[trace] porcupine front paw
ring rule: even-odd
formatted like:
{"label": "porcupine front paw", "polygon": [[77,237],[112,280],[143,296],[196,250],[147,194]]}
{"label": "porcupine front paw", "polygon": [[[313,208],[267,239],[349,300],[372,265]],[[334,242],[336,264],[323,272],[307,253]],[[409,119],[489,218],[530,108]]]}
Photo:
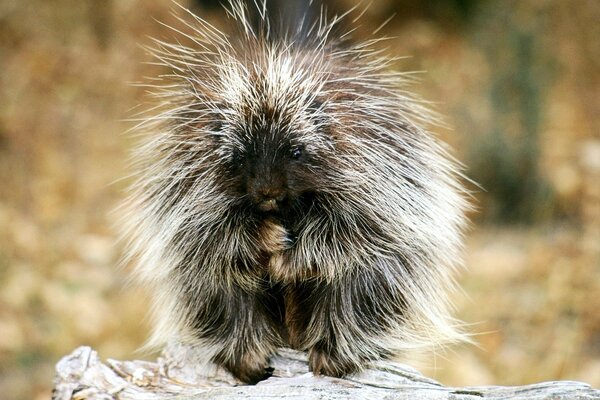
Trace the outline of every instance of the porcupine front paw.
{"label": "porcupine front paw", "polygon": [[238,379],[249,384],[255,384],[261,381],[269,378],[272,374],[274,369],[269,366],[269,359],[261,359],[253,358],[247,354],[237,359],[223,362],[222,365],[225,368]]}
{"label": "porcupine front paw", "polygon": [[309,350],[309,368],[313,373],[315,375],[325,375],[335,377],[342,377],[359,371],[361,367],[347,357],[341,356],[337,354],[335,349],[329,350],[322,346],[317,345]]}

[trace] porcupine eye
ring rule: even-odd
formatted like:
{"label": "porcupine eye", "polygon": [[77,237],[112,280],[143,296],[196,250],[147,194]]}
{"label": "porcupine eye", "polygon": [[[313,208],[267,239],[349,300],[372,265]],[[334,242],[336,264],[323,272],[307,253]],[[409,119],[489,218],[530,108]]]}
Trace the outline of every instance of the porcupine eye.
{"label": "porcupine eye", "polygon": [[303,153],[303,150],[301,146],[297,146],[292,148],[290,155],[292,159],[297,160],[301,158]]}

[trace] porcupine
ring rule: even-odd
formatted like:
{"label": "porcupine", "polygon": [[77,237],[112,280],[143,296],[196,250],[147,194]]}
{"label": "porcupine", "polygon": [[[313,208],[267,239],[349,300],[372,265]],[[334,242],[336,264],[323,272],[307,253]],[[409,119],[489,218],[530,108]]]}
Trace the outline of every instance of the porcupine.
{"label": "porcupine", "polygon": [[137,150],[139,177],[133,186],[126,234],[130,239],[130,257],[136,258],[136,276],[152,292],[155,323],[152,345],[180,342],[201,350],[205,358],[223,367],[244,382],[255,383],[270,376],[269,358],[282,346],[308,351],[309,367],[316,375],[342,376],[359,371],[374,361],[389,358],[407,350],[442,344],[465,338],[449,313],[448,293],[454,286],[453,273],[459,263],[466,202],[458,167],[441,142],[427,130],[433,118],[424,103],[407,89],[408,75],[388,70],[389,58],[380,55],[371,42],[354,44],[334,33],[340,17],[328,20],[322,15],[313,22],[303,21],[300,28],[276,34],[265,3],[255,3],[259,26],[251,22],[249,6],[234,0],[225,8],[241,32],[234,36],[227,35],[191,13],[192,23],[181,18],[191,33],[176,32],[190,44],[172,44],[157,40],[152,52],[158,62],[172,71],[149,84],[160,103],[161,111],[152,110],[141,125],[150,133],[148,141]]}

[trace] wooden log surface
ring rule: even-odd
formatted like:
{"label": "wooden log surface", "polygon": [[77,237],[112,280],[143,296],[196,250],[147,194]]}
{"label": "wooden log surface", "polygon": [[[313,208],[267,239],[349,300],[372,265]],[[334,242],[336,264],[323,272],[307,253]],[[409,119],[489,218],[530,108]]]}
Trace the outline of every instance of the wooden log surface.
{"label": "wooden log surface", "polygon": [[137,399],[144,400],[167,399],[385,399],[393,400],[410,399],[440,400],[509,399],[600,399],[600,391],[584,383],[571,381],[558,381],[511,387],[493,386],[471,387],[448,387],[424,376],[414,369],[405,365],[393,362],[378,362],[370,369],[343,379],[313,376],[309,371],[306,357],[303,353],[283,348],[272,360],[271,364],[275,369],[272,377],[255,385],[242,385],[225,371],[214,369],[210,374],[197,370],[193,352],[188,348],[177,346],[168,349],[156,362],[107,360],[103,363],[92,348],[83,346],[78,348],[57,363],[53,394],[54,400],[79,399]]}

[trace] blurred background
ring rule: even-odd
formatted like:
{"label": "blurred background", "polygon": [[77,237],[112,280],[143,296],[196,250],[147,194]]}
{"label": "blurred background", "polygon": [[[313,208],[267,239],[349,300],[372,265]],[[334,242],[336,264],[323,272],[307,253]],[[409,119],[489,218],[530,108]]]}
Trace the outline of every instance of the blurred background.
{"label": "blurred background", "polygon": [[[354,38],[366,38],[391,15],[395,16],[378,33],[392,38],[383,45],[391,55],[412,56],[395,63],[397,69],[423,72],[414,90],[433,102],[453,129],[434,129],[453,146],[469,177],[483,187],[471,186],[478,204],[466,245],[467,268],[460,279],[465,294],[456,297],[457,316],[468,323],[480,347],[461,346],[417,364],[427,374],[450,385],[520,385],[544,380],[573,379],[600,386],[600,28],[600,2],[595,0],[430,0],[375,0],[365,14]],[[128,176],[127,157],[135,141],[124,132],[134,124],[126,121],[147,98],[143,89],[129,84],[160,73],[140,45],[150,45],[150,36],[171,40],[174,34],[155,21],[181,25],[171,14],[171,0],[0,0],[0,392],[5,399],[49,399],[54,363],[80,345],[92,345],[103,358],[132,359],[148,333],[144,294],[126,286],[124,273],[115,269],[122,250],[116,243],[117,207],[123,198]],[[224,13],[214,1],[179,1],[219,27],[225,27]],[[330,0],[329,9],[344,11],[355,4],[349,0]]]}

